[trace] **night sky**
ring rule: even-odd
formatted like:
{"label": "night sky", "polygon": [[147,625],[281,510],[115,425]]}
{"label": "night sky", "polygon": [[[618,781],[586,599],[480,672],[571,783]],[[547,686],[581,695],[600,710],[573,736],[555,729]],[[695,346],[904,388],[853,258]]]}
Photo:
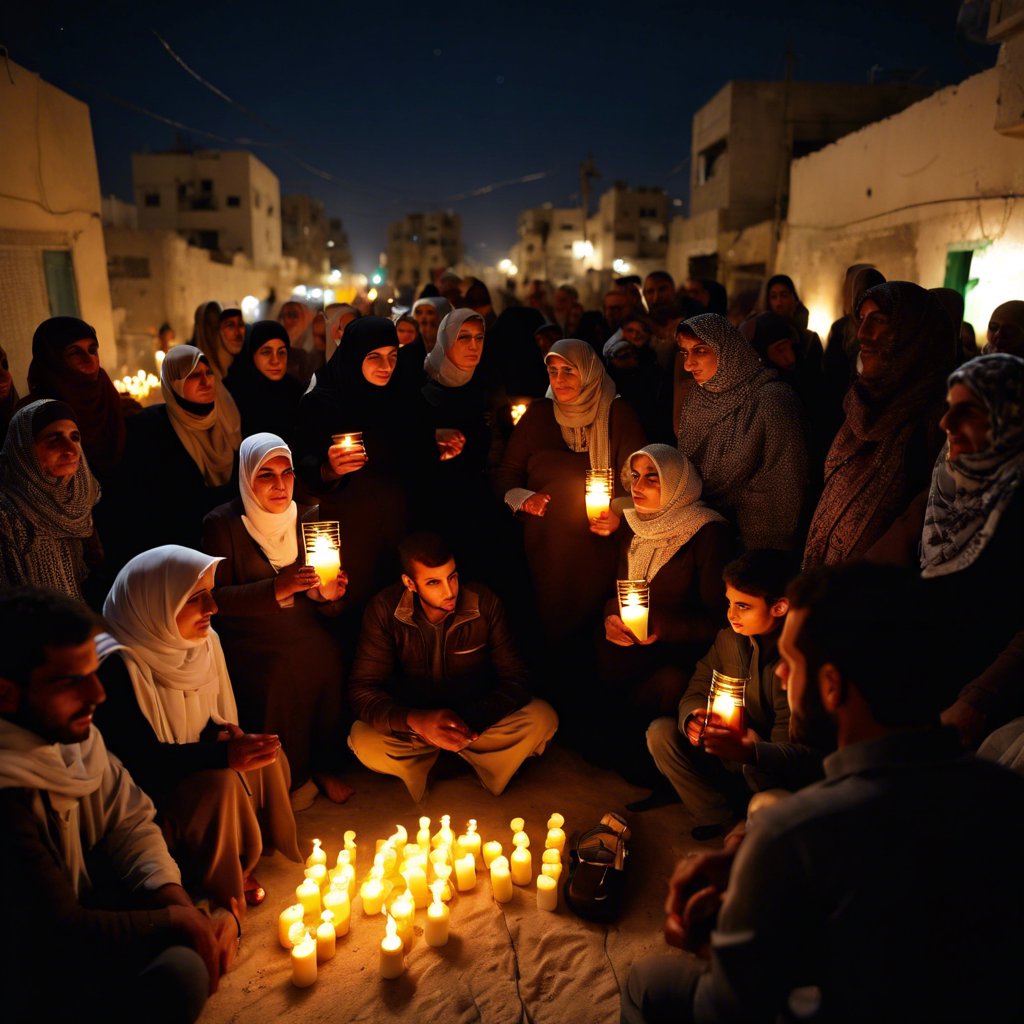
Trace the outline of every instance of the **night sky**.
{"label": "night sky", "polygon": [[[202,3],[37,3],[15,0],[0,29],[12,59],[90,104],[103,193],[132,199],[130,152],[173,148],[177,129],[127,107],[128,102],[183,125],[197,147],[251,149],[280,176],[282,192],[307,192],[325,201],[330,215],[343,217],[359,271],[372,268],[385,241],[386,225],[408,212],[449,207],[462,215],[468,258],[494,263],[514,241],[516,213],[529,206],[577,204],[579,162],[590,151],[602,176],[593,183],[594,197],[619,178],[633,185],[660,185],[674,198],[687,196],[691,115],[729,79],[776,79],[784,76],[786,43],[792,42],[796,79],[864,82],[874,65],[888,72],[918,71],[923,84],[951,84],[994,64],[997,48],[967,41],[955,31],[959,0],[866,0],[777,4],[730,0],[709,3],[673,2],[509,3],[273,4],[212,0]],[[231,100],[220,97],[189,74],[163,47],[157,33],[189,67]],[[467,195],[480,188],[506,182],[483,196]]]}

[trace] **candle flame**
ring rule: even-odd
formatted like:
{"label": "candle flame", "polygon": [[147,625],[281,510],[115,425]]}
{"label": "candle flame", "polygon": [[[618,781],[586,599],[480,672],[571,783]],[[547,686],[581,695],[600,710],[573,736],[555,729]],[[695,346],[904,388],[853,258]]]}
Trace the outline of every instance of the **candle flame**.
{"label": "candle flame", "polygon": [[561,828],[565,822],[564,816],[557,812],[552,814],[548,821],[548,829]]}
{"label": "candle flame", "polygon": [[387,938],[394,940],[397,936],[397,925],[393,917],[382,907],[382,912],[387,914],[386,933]]}
{"label": "candle flame", "polygon": [[516,403],[511,406],[511,417],[514,425],[517,425],[524,414],[527,407],[526,403]]}
{"label": "candle flame", "polygon": [[469,819],[467,827],[467,834],[475,834],[477,831],[477,819]]}

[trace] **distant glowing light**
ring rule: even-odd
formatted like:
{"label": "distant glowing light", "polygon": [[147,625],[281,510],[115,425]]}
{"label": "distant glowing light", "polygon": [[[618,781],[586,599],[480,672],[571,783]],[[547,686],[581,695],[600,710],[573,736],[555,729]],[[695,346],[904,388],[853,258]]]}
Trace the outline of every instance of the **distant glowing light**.
{"label": "distant glowing light", "polygon": [[323,301],[325,306],[328,306],[332,304],[336,301],[336,292],[332,289],[325,289],[323,293]]}
{"label": "distant glowing light", "polygon": [[498,269],[503,272],[508,273],[509,269],[512,265],[512,261],[507,258],[500,260],[498,265]]}
{"label": "distant glowing light", "polygon": [[332,269],[328,275],[329,281],[333,283],[337,283],[341,281],[342,276],[342,272],[338,269]]}
{"label": "distant glowing light", "polygon": [[307,289],[305,285],[295,285],[291,293],[295,296],[306,297],[307,293]]}
{"label": "distant glowing light", "polygon": [[376,285],[380,285],[382,283],[383,279],[381,274],[375,272],[370,279],[372,284]]}
{"label": "distant glowing light", "polygon": [[632,269],[630,264],[625,259],[618,258],[613,261],[612,267],[614,271],[619,274],[628,274]]}
{"label": "distant glowing light", "polygon": [[374,302],[378,296],[378,291],[376,288],[372,288],[367,292],[367,297],[370,302]]}
{"label": "distant glowing light", "polygon": [[241,301],[240,306],[244,320],[250,323],[254,321],[258,315],[261,303],[258,297],[251,295],[246,295]]}
{"label": "distant glowing light", "polygon": [[576,240],[572,242],[572,250],[574,258],[579,259],[583,259],[590,258],[593,254],[593,244],[588,240]]}

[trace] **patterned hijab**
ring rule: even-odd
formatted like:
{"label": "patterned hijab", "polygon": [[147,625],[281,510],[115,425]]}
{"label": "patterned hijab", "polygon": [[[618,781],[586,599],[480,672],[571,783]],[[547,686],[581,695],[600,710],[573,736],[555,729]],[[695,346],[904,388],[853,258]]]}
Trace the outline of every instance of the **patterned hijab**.
{"label": "patterned hijab", "polygon": [[259,503],[253,488],[253,483],[261,467],[272,458],[285,456],[292,465],[292,452],[281,438],[271,433],[264,432],[251,435],[241,442],[239,480],[241,498],[245,511],[242,517],[243,526],[264,553],[270,563],[277,571],[295,562],[298,556],[298,546],[296,530],[297,506],[293,500],[282,513],[270,512]]}
{"label": "patterned hijab", "polygon": [[638,455],[647,455],[656,467],[660,480],[662,501],[656,512],[642,512],[634,508],[625,509],[623,515],[634,534],[628,552],[628,579],[645,579],[649,584],[660,569],[708,522],[725,522],[723,517],[699,501],[703,484],[696,469],[677,449],[663,444],[651,444],[632,454],[627,463],[630,470]]}
{"label": "patterned hijab", "polygon": [[545,357],[545,366],[552,356],[560,356],[576,368],[582,378],[582,387],[576,399],[570,403],[559,402],[549,387],[545,396],[553,401],[555,418],[567,446],[574,452],[589,451],[591,469],[617,468],[611,466],[611,447],[609,423],[610,407],[616,395],[615,385],[596,351],[585,342],[577,339],[563,339],[556,342]]}
{"label": "patterned hijab", "polygon": [[13,535],[4,537],[4,569],[9,581],[47,587],[75,597],[81,597],[80,583],[86,574],[81,542],[93,533],[92,509],[100,499],[100,489],[82,453],[74,476],[65,482],[42,471],[34,451],[35,438],[43,428],[60,419],[76,420],[73,410],[63,402],[46,399],[26,405],[14,414],[0,454],[0,510],[9,512],[4,517]]}
{"label": "patterned hijab", "polygon": [[118,650],[122,652],[139,705],[161,743],[195,743],[209,721],[238,723],[237,707],[219,638],[212,627],[205,638],[190,641],[182,638],[175,619],[199,580],[208,569],[224,559],[175,545],[164,545],[135,556],[121,569],[103,605],[103,615],[111,630],[97,639],[97,650],[101,660]]}
{"label": "patterned hijab", "polygon": [[183,394],[184,381],[205,356],[198,348],[188,345],[178,345],[168,351],[161,368],[161,388],[171,424],[183,446],[202,473],[206,485],[211,487],[225,484],[230,480],[234,466],[234,456],[240,444],[240,416],[235,402],[220,380],[216,380],[215,401],[207,406],[185,401]]}
{"label": "patterned hijab", "polygon": [[1024,359],[1008,354],[992,354],[969,360],[949,377],[949,387],[959,383],[969,389],[987,408],[990,422],[989,445],[984,451],[959,455],[956,459],[948,459],[948,443],[941,453],[934,470],[923,532],[921,560],[923,577],[940,576],[958,572],[973,564],[995,534],[1004,513],[1018,492],[1024,475]]}
{"label": "patterned hijab", "polygon": [[439,325],[436,343],[424,360],[424,370],[430,378],[445,387],[460,387],[470,382],[475,370],[462,370],[448,357],[448,353],[458,335],[459,331],[465,322],[475,318],[484,323],[483,317],[472,309],[466,308],[453,311],[445,316]]}

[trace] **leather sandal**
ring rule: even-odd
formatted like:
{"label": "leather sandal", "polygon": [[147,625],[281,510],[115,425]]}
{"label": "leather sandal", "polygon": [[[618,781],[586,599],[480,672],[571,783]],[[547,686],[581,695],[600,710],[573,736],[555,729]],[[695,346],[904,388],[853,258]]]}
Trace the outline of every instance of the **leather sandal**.
{"label": "leather sandal", "polygon": [[620,914],[625,880],[625,866],[628,855],[627,843],[631,834],[625,819],[614,813],[608,813],[602,819],[600,824],[579,835],[574,841],[570,856],[569,878],[565,893],[566,903],[577,915],[585,919],[603,922],[614,920]]}

